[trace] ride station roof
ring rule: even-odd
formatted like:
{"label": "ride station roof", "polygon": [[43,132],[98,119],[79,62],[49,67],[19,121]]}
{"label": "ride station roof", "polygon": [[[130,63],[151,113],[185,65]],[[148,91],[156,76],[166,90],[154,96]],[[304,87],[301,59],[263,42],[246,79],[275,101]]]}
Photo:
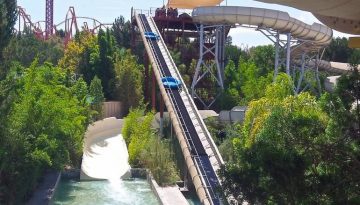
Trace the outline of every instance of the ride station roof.
{"label": "ride station roof", "polygon": [[168,2],[167,7],[185,9],[192,9],[196,7],[203,6],[215,6],[220,4],[223,0],[168,0]]}

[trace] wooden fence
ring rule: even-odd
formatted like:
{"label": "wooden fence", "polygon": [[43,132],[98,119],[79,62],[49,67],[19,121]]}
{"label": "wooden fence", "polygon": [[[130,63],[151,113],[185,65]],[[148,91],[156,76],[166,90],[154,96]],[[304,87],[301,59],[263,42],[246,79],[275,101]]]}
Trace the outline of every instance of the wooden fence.
{"label": "wooden fence", "polygon": [[115,117],[119,119],[125,117],[123,116],[124,114],[123,106],[122,102],[118,101],[110,101],[108,102],[104,102],[103,105],[103,113],[102,118]]}

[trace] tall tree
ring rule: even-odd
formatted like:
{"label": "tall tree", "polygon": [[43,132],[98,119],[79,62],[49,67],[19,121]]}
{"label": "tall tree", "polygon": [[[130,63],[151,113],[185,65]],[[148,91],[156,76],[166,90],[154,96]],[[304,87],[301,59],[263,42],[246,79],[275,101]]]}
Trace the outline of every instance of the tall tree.
{"label": "tall tree", "polygon": [[113,32],[117,43],[119,47],[122,47],[127,49],[131,48],[130,47],[131,40],[130,42],[131,23],[129,21],[125,21],[125,19],[123,16],[119,16],[121,17],[116,18],[112,28],[113,28]]}
{"label": "tall tree", "polygon": [[[79,166],[82,149],[82,139],[89,121],[90,111],[89,107],[78,100],[81,96],[76,96],[73,91],[78,89],[73,89],[71,85],[66,85],[66,75],[63,69],[46,64],[38,67],[36,62],[24,71],[23,68],[21,73],[12,74],[16,71],[10,71],[6,83],[15,82],[13,85],[16,92],[6,92],[11,95],[15,95],[14,99],[11,103],[9,111],[6,116],[0,117],[7,119],[1,127],[5,134],[1,136],[0,151],[0,189],[2,193],[0,200],[0,204],[21,204],[27,198],[34,188],[38,180],[45,169],[63,169],[65,165]],[[0,88],[4,88],[2,82]],[[80,94],[84,92],[76,92]]]}
{"label": "tall tree", "polygon": [[8,43],[13,33],[13,26],[15,25],[17,18],[17,10],[16,12],[17,5],[17,1],[15,0],[0,0],[0,61],[2,57],[2,52],[4,48]]}
{"label": "tall tree", "polygon": [[91,82],[89,89],[89,94],[92,98],[92,101],[91,106],[93,110],[97,111],[95,118],[95,120],[101,119],[100,118],[102,114],[102,105],[105,99],[104,97],[102,83],[101,85],[101,81],[96,75],[93,80]]}
{"label": "tall tree", "polygon": [[137,64],[135,56],[132,56],[128,50],[120,55],[116,61],[115,66],[115,70],[116,74],[114,95],[115,99],[122,101],[124,104],[125,113],[132,107],[134,108],[139,106],[142,102],[143,98],[142,83],[143,79],[142,75],[143,67]]}
{"label": "tall tree", "polygon": [[258,69],[258,72],[260,76],[265,76],[274,69],[275,49],[273,45],[266,45],[264,46],[260,46],[254,47],[250,49],[250,59],[254,62]]}
{"label": "tall tree", "polygon": [[45,62],[49,62],[53,64],[53,65],[57,65],[59,60],[63,57],[64,53],[64,49],[62,40],[58,37],[54,37],[46,41],[41,40],[36,38],[34,34],[28,33],[30,34],[23,34],[20,36],[15,37],[11,39],[8,45],[3,52],[3,62],[6,67],[10,67],[11,62],[16,61],[20,62],[24,67],[29,67],[36,57],[41,65]]}
{"label": "tall tree", "polygon": [[339,62],[348,63],[348,59],[351,55],[353,51],[353,49],[349,48],[348,45],[348,39],[344,37],[343,38],[337,37],[338,38],[334,38],[330,44],[326,49],[323,57],[325,60]]}
{"label": "tall tree", "polygon": [[111,93],[113,85],[112,79],[113,80],[115,75],[114,70],[114,65],[113,58],[116,48],[113,35],[111,35],[110,31],[107,29],[105,33],[103,30],[100,30],[98,34],[99,56],[99,63],[97,67],[97,71],[96,73],[101,80],[105,96],[107,99],[111,98]]}
{"label": "tall tree", "polygon": [[77,34],[75,39],[74,39],[68,43],[67,47],[64,52],[64,56],[59,60],[59,66],[69,71],[69,72],[78,74],[83,76],[85,82],[89,85],[94,76],[98,74],[98,70],[100,62],[100,56],[99,47],[97,43],[97,37],[88,32],[82,32]]}

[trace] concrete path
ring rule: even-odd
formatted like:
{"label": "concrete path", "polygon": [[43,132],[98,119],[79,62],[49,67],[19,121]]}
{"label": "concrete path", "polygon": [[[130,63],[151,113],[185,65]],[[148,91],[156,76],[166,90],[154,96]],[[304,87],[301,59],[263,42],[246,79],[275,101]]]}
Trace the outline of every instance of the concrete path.
{"label": "concrete path", "polygon": [[178,187],[174,186],[175,187],[158,187],[157,189],[159,197],[163,204],[164,205],[187,205],[189,204],[184,196],[180,191]]}

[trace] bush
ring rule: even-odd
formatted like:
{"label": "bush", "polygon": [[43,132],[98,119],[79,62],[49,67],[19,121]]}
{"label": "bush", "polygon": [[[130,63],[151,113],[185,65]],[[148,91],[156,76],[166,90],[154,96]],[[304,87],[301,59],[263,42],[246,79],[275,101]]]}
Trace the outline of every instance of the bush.
{"label": "bush", "polygon": [[122,131],[123,136],[125,140],[128,145],[129,157],[129,162],[132,167],[144,167],[150,169],[156,181],[161,185],[174,184],[179,177],[178,177],[175,163],[172,161],[171,154],[169,147],[170,146],[168,142],[164,140],[160,140],[156,135],[155,131],[151,127],[152,122],[154,118],[154,114],[150,112],[143,116],[144,110],[139,108],[137,109],[132,109],[126,118]]}
{"label": "bush", "polygon": [[[0,199],[0,203],[9,204],[21,204],[29,195],[36,186],[40,177],[46,169],[55,169],[60,170],[66,165],[78,166],[81,158],[83,138],[85,131],[89,121],[91,111],[87,105],[79,101],[82,91],[87,91],[87,87],[75,82],[74,85],[68,84],[66,80],[66,75],[62,69],[46,64],[42,66],[38,66],[36,61],[26,71],[17,68],[16,75],[12,69],[8,75],[6,80],[0,82],[0,112],[1,116],[0,147],[0,189],[3,194]],[[2,106],[6,106],[9,111],[3,112]]]}
{"label": "bush", "polygon": [[170,144],[168,141],[162,141],[157,137],[153,136],[148,142],[141,154],[141,160],[145,167],[149,169],[152,173],[155,179],[159,184],[161,186],[171,185],[176,183],[179,178],[177,173],[176,166],[174,162],[171,157]]}
{"label": "bush", "polygon": [[152,135],[153,137],[154,132],[151,128],[151,124],[154,118],[154,114],[150,112],[143,117],[140,115],[144,112],[139,109],[135,109],[130,112],[128,117],[125,119],[125,123],[123,129],[123,135],[125,140],[128,144],[129,160],[130,165],[134,167],[141,167],[143,163],[142,163],[140,159],[140,155],[145,146],[149,140]]}
{"label": "bush", "polygon": [[102,108],[104,100],[104,95],[102,86],[101,81],[96,75],[91,82],[89,90],[89,94],[91,98],[91,108],[97,112],[94,117],[96,119],[94,120],[99,120],[101,117],[103,113]]}

